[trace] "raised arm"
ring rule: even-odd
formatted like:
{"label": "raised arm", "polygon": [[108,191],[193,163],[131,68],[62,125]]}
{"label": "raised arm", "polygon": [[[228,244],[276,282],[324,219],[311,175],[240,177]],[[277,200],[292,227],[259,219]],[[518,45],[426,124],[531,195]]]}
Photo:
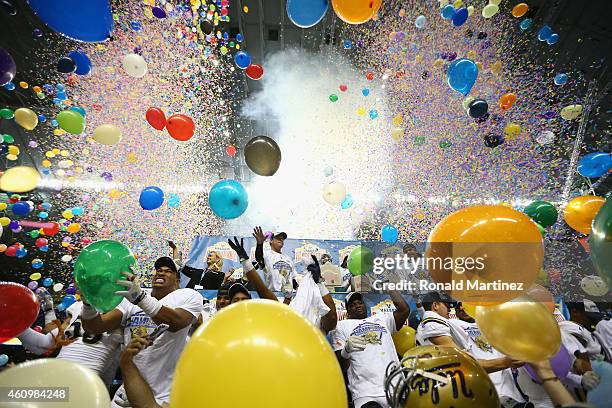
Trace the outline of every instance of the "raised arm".
{"label": "raised arm", "polygon": [[81,313],[81,319],[82,325],[85,331],[92,334],[100,334],[117,329],[121,326],[123,316],[123,312],[118,309],[114,309],[106,313],[101,314],[89,305],[81,293],[81,300],[83,301],[83,305]]}
{"label": "raised arm", "polygon": [[394,305],[396,310],[393,313],[394,318],[397,330],[400,330],[404,325],[409,315],[410,311],[409,306],[405,300],[398,291],[394,290],[390,290],[389,294]]}
{"label": "raised arm", "polygon": [[307,266],[307,270],[311,272],[311,275],[318,288],[324,303],[330,309],[328,313],[321,317],[320,327],[326,334],[335,329],[337,324],[337,314],[335,304],[332,297],[322,279],[321,274],[320,265],[315,255],[311,255],[313,262]]}
{"label": "raised arm", "polygon": [[265,262],[263,252],[263,244],[265,241],[265,237],[260,226],[254,227],[253,237],[255,237],[257,244],[255,252],[255,260],[260,264],[262,268],[265,268]]}
{"label": "raised arm", "polygon": [[243,271],[257,292],[260,298],[278,301],[277,297],[274,294],[265,284],[249,260],[248,254],[244,247],[244,241],[242,238],[239,243],[238,238],[234,237],[234,242],[230,239],[228,239],[228,243],[232,249],[236,252],[243,267]]}
{"label": "raised arm", "polygon": [[147,338],[134,336],[130,342],[123,351],[120,356],[120,367],[122,374],[123,381],[128,400],[133,408],[159,408],[160,406],[155,400],[153,392],[142,376],[140,372],[133,362],[133,357],[142,350],[148,346],[149,342]]}

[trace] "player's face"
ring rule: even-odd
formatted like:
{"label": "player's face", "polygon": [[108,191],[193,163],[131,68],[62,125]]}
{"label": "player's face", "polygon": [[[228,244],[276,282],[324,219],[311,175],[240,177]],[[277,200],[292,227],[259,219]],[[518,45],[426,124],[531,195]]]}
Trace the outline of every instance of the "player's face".
{"label": "player's face", "polygon": [[216,309],[219,310],[230,304],[230,300],[229,296],[227,292],[223,293],[219,293],[217,296],[216,301]]}
{"label": "player's face", "polygon": [[282,249],[284,244],[284,240],[280,238],[273,238],[270,242],[270,246],[273,251],[278,252],[280,253]]}
{"label": "player's face", "polygon": [[154,288],[158,288],[162,289],[166,288],[171,289],[175,289],[178,285],[178,279],[177,275],[173,270],[165,266],[160,268],[156,269],[152,279],[152,284]]}
{"label": "player's face", "polygon": [[443,317],[448,318],[449,316],[449,308],[447,304],[443,302],[435,302],[435,312],[436,312]]}
{"label": "player's face", "polygon": [[235,294],[231,300],[231,304],[236,303],[242,301],[251,299],[250,298],[250,297],[244,293],[240,292],[239,292]]}
{"label": "player's face", "polygon": [[367,311],[366,307],[364,303],[361,299],[355,299],[350,302],[347,306],[347,310],[349,318],[358,319],[363,319],[367,317]]}

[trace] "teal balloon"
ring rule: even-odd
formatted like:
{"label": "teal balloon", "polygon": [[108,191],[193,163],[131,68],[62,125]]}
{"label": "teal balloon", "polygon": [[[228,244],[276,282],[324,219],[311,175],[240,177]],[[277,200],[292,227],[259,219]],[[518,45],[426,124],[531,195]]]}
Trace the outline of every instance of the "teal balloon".
{"label": "teal balloon", "polygon": [[353,276],[360,276],[370,272],[373,268],[374,259],[374,255],[372,251],[368,248],[363,246],[359,246],[350,253],[347,265],[350,272]]}
{"label": "teal balloon", "polygon": [[74,278],[82,294],[89,303],[100,312],[108,312],[114,309],[121,301],[123,297],[115,295],[115,291],[126,289],[122,286],[118,285],[116,281],[124,278],[121,272],[130,272],[130,266],[135,265],[135,260],[130,249],[120,242],[112,240],[102,240],[90,244],[82,250],[74,266]]}
{"label": "teal balloon", "polygon": [[466,96],[471,90],[476,81],[478,74],[478,69],[475,63],[469,59],[463,58],[454,61],[450,64],[447,73],[447,81],[450,87],[454,90],[461,93],[462,95]]}
{"label": "teal balloon", "polygon": [[603,408],[610,407],[610,391],[612,388],[612,364],[605,361],[592,361],[592,370],[599,376],[600,380],[599,384],[593,389],[588,392],[587,397],[587,402],[592,406],[598,408]]}
{"label": "teal balloon", "polygon": [[589,239],[590,255],[595,268],[600,277],[604,280],[609,288],[612,288],[612,198],[607,198],[606,202],[601,208],[593,221],[592,227]]}
{"label": "teal balloon", "polygon": [[390,244],[394,244],[397,242],[398,236],[398,232],[397,228],[392,225],[388,224],[383,227],[381,231],[381,237],[383,241]]}
{"label": "teal balloon", "polygon": [[238,217],[244,213],[248,206],[248,196],[246,191],[242,184],[235,180],[228,179],[217,182],[212,188],[209,194],[209,204],[214,214],[221,218],[228,219],[233,219]]}
{"label": "teal balloon", "polygon": [[530,218],[543,227],[548,227],[554,225],[558,217],[558,211],[552,204],[545,201],[534,201],[524,208],[524,213],[528,215]]}

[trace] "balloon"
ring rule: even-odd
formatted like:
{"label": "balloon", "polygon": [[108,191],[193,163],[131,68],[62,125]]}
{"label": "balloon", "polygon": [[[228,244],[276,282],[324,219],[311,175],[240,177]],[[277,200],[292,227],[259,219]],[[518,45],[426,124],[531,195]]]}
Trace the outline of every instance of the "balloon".
{"label": "balloon", "polygon": [[116,290],[125,290],[123,286],[116,284],[117,280],[125,278],[120,272],[130,272],[130,266],[135,265],[135,260],[129,248],[117,241],[111,240],[102,240],[93,243],[83,248],[74,265],[74,275],[75,281],[83,295],[91,305],[101,312],[107,312],[113,310],[121,301],[124,297],[115,295]]}
{"label": "balloon", "polygon": [[425,16],[421,15],[419,15],[415,20],[415,26],[419,29],[423,29],[426,25],[427,24],[427,20]]}
{"label": "balloon", "polygon": [[[441,220],[429,235],[426,251],[427,258],[452,259],[453,263],[432,262],[429,271],[434,281],[438,283],[463,285],[463,290],[447,291],[449,295],[461,301],[476,303],[481,302],[495,304],[510,300],[521,294],[521,290],[507,290],[491,288],[468,288],[468,284],[476,282],[499,282],[509,284],[521,283],[523,288],[527,289],[534,283],[541,268],[543,260],[543,252],[542,237],[535,223],[526,215],[511,208],[499,205],[480,205],[461,209],[452,213]],[[464,261],[472,258],[472,266],[468,268]],[[516,267],[516,259],[521,259],[521,268]]]}
{"label": "balloon", "polygon": [[86,110],[81,107],[75,106],[73,106],[68,109],[74,111],[80,114],[84,117],[86,116]]}
{"label": "balloon", "polygon": [[200,26],[201,29],[204,34],[211,34],[214,30],[214,26],[212,22],[206,19],[201,19]]}
{"label": "balloon", "polygon": [[491,306],[477,306],[475,318],[483,335],[493,347],[502,353],[514,359],[530,362],[537,362],[550,358],[558,353],[561,345],[561,336],[558,324],[550,311],[542,304],[526,296],[522,296],[509,302]]}
{"label": "balloon", "polygon": [[558,42],[559,38],[559,35],[556,33],[552,33],[546,40],[546,41],[548,45],[552,45]]}
{"label": "balloon", "polygon": [[552,30],[549,26],[545,25],[540,29],[538,33],[538,37],[539,41],[546,41],[547,38],[552,34]]}
{"label": "balloon", "polygon": [[287,0],[286,9],[288,17],[296,26],[303,28],[309,28],[314,26],[322,20],[326,13],[329,7],[329,0]]}
{"label": "balloon", "polygon": [[532,24],[532,19],[526,18],[520,22],[519,26],[521,30],[526,30],[530,28]]}
{"label": "balloon", "polygon": [[463,58],[453,61],[450,65],[447,72],[447,81],[450,87],[465,96],[470,92],[478,76],[478,69],[473,61],[468,59]]}
{"label": "balloon", "polygon": [[[69,391],[65,399],[55,398],[51,404],[67,408],[108,408],[111,403],[105,384],[95,372],[79,364],[69,360],[54,358],[44,358],[24,362],[13,367],[0,372],[0,382],[4,387],[20,388],[29,387],[37,389],[50,389],[50,387],[60,387],[65,388]],[[49,405],[49,400],[40,399],[34,400],[39,402],[24,403],[30,408],[40,408]]]}
{"label": "balloon", "polygon": [[38,117],[35,112],[30,109],[26,108],[20,108],[15,110],[14,114],[14,118],[17,123],[22,127],[27,130],[33,130],[37,126],[38,122]]}
{"label": "balloon", "polygon": [[485,145],[486,146],[490,148],[494,148],[504,143],[505,141],[504,136],[502,135],[489,134],[483,138]]}
{"label": "balloon", "polygon": [[182,141],[187,141],[194,135],[195,131],[195,125],[192,119],[186,115],[180,114],[176,114],[169,117],[166,123],[166,127],[171,137],[177,140]]}
{"label": "balloon", "polygon": [[142,56],[137,54],[128,54],[123,57],[122,64],[123,68],[128,75],[135,78],[141,78],[145,76],[148,70],[148,67],[146,62]]}
{"label": "balloon", "polygon": [[354,204],[352,196],[350,194],[346,194],[345,198],[344,199],[340,204],[342,209],[347,209],[349,208]]}
{"label": "balloon", "polygon": [[488,110],[488,105],[486,101],[481,99],[475,99],[469,104],[468,109],[468,113],[470,117],[476,118],[480,118],[487,114]]}
{"label": "balloon", "polygon": [[544,227],[548,227],[553,225],[557,221],[558,213],[556,209],[551,203],[544,201],[534,201],[524,208],[524,212],[533,220],[537,223]]}
{"label": "balloon", "polygon": [[347,264],[349,270],[353,276],[358,276],[363,275],[371,271],[373,267],[374,259],[374,255],[372,251],[368,248],[360,245],[350,252]]}
{"label": "balloon", "polygon": [[572,120],[578,118],[581,114],[583,109],[583,105],[571,105],[564,107],[561,111],[561,117],[566,120]]}
{"label": "balloon", "polygon": [[272,138],[265,136],[257,136],[248,141],[244,149],[244,155],[247,166],[255,173],[262,176],[271,176],[275,174],[280,165],[282,157],[281,151],[277,143]]}
{"label": "balloon", "polygon": [[513,17],[518,18],[523,17],[521,16],[525,15],[529,8],[527,4],[523,3],[518,3],[520,4],[515,5],[512,10],[511,13]]}
{"label": "balloon", "polygon": [[600,209],[604,204],[606,200],[602,197],[592,196],[580,196],[571,200],[564,209],[564,219],[569,226],[575,230],[584,234],[589,234],[591,229],[591,225],[595,217]]}
{"label": "balloon", "polygon": [[23,166],[15,166],[17,167],[12,167],[6,170],[2,176],[0,176],[0,189],[8,192],[21,193],[30,191],[36,188],[36,187],[40,181],[41,177],[37,170],[31,167]]}
{"label": "balloon", "polygon": [[605,281],[600,277],[596,275],[590,275],[583,277],[580,283],[580,286],[583,291],[589,295],[594,296],[602,296],[606,295],[609,291],[609,289]]}
{"label": "balloon", "polygon": [[544,287],[535,283],[526,291],[525,295],[532,299],[545,305],[550,312],[553,313],[556,307],[554,299],[552,294]]}
{"label": "balloon", "polygon": [[608,287],[612,287],[612,198],[608,198],[597,214],[592,224],[592,230],[589,238],[590,256],[596,270],[600,277],[604,279]]}
{"label": "balloon", "polygon": [[442,18],[446,20],[451,19],[454,15],[456,11],[453,5],[448,4],[442,8],[441,13]]}
{"label": "balloon", "polygon": [[578,164],[577,170],[579,174],[585,177],[594,178],[600,177],[607,173],[612,169],[612,154],[603,152],[594,152],[586,155],[581,158]]}
{"label": "balloon", "polygon": [[246,191],[242,184],[235,180],[226,179],[228,180],[222,180],[213,185],[209,194],[209,204],[214,214],[221,218],[228,219],[237,218],[245,212],[248,206],[248,196]]}
{"label": "balloon", "polygon": [[49,226],[45,227],[43,227],[43,232],[45,235],[52,236],[56,235],[60,230],[60,224],[56,222],[51,222]]}
{"label": "balloon", "polygon": [[72,110],[64,110],[57,115],[56,119],[59,125],[59,127],[69,133],[77,135],[81,134],[84,131],[86,124],[85,118],[77,112]]}
{"label": "balloon", "polygon": [[415,339],[416,332],[412,327],[408,326],[403,326],[401,329],[392,335],[397,354],[402,356],[410,349],[416,346]]}
{"label": "balloon", "polygon": [[165,128],[166,124],[166,118],[164,112],[160,108],[152,107],[147,110],[145,117],[148,123],[154,128],[161,131]]}
{"label": "balloon", "polygon": [[555,85],[563,85],[568,82],[568,78],[567,74],[563,73],[560,73],[555,76],[554,81]]}
{"label": "balloon", "polygon": [[57,67],[58,72],[62,73],[67,74],[73,73],[76,69],[76,65],[74,61],[69,57],[63,57],[58,60]]}
{"label": "balloon", "polygon": [[372,18],[378,11],[382,3],[382,0],[332,0],[332,6],[335,12],[340,19],[349,24],[361,24],[366,22]]}
{"label": "balloon", "polygon": [[[199,388],[210,406],[222,406],[227,404],[228,396],[226,385],[228,376],[234,375],[237,366],[250,381],[242,392],[232,394],[231,405],[243,407],[263,407],[278,408],[282,407],[303,408],[321,407],[332,408],[343,408],[348,405],[342,373],[333,352],[320,330],[284,304],[267,300],[249,300],[233,304],[218,312],[215,317],[199,328],[190,339],[179,359],[173,379],[170,403],[172,407],[194,408],[203,406],[201,396],[193,392],[193,378],[203,378]],[[286,378],[300,378],[300,381],[287,382],[271,397],[268,386],[271,378],[275,378],[281,371]],[[202,371],[202,364],[206,364],[207,370]],[[240,339],[236,339],[236,333],[240,333]],[[309,389],[317,392],[303,392]]]}
{"label": "balloon", "polygon": [[460,7],[452,17],[452,22],[453,26],[458,27],[462,25],[467,21],[468,15],[468,11],[466,7],[462,7],[461,9]]}
{"label": "balloon", "polygon": [[5,49],[0,47],[0,86],[3,86],[8,83],[12,81],[16,74],[16,66],[15,62],[12,57]]}
{"label": "balloon", "polygon": [[92,64],[88,56],[84,53],[80,51],[72,51],[67,55],[76,64],[76,68],[75,73],[82,76],[89,75],[92,69]]}
{"label": "balloon", "polygon": [[5,354],[1,354],[0,357],[0,367],[5,366],[9,361],[9,357]]}
{"label": "balloon", "polygon": [[[569,371],[572,366],[572,362],[568,351],[563,344],[559,350],[556,355],[552,357],[549,361],[554,372],[555,376],[561,379],[565,379]],[[524,366],[527,372],[530,376],[536,383],[541,384],[541,382],[537,375],[531,366],[528,364]]]}
{"label": "balloon", "polygon": [[603,408],[609,405],[610,399],[610,389],[612,389],[612,364],[605,361],[591,361],[593,371],[599,376],[600,380],[598,385],[587,393],[587,402],[592,406],[600,408]]}
{"label": "balloon", "polygon": [[6,119],[10,119],[14,118],[14,111],[8,108],[4,108],[0,109],[0,118]]}
{"label": "balloon", "polygon": [[382,228],[381,232],[381,236],[383,241],[390,244],[394,244],[397,242],[398,236],[398,232],[397,228],[392,225],[386,225]]}
{"label": "balloon", "polygon": [[13,214],[20,216],[22,216],[26,215],[30,213],[32,209],[28,203],[23,201],[19,201],[13,205],[12,210]]}
{"label": "balloon", "polygon": [[104,145],[114,145],[118,143],[122,137],[122,133],[120,129],[115,126],[111,124],[106,124],[98,126],[94,131],[92,138],[97,142]]}
{"label": "balloon", "polygon": [[346,195],[346,188],[344,184],[338,181],[333,181],[323,186],[323,198],[328,204],[332,205],[336,205],[342,203]]}
{"label": "balloon", "polygon": [[499,6],[495,4],[489,4],[483,8],[482,12],[482,16],[485,18],[490,18],[494,16],[499,10]]}
{"label": "balloon", "polygon": [[153,186],[143,188],[140,194],[139,201],[141,207],[146,210],[154,210],[158,208],[163,204],[164,198],[164,193],[159,187]]}
{"label": "balloon", "polygon": [[39,311],[39,304],[36,296],[31,290],[24,286],[13,282],[0,282],[0,343],[4,342],[16,336],[28,328],[37,318]]}
{"label": "balloon", "polygon": [[253,80],[258,80],[262,78],[264,74],[263,68],[259,65],[255,64],[251,64],[246,68],[245,72],[248,78],[252,79]]}
{"label": "balloon", "polygon": [[249,54],[244,51],[240,51],[235,55],[234,60],[236,65],[241,69],[246,69],[251,63],[251,58]]}
{"label": "balloon", "polygon": [[503,95],[502,96],[499,101],[499,105],[502,110],[507,110],[511,108],[516,101],[517,99],[516,95],[513,93],[507,93]]}

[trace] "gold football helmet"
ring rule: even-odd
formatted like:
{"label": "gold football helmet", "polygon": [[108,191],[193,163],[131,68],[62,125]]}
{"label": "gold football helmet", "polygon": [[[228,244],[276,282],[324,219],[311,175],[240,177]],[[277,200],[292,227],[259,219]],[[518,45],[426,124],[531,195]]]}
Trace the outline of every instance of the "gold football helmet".
{"label": "gold football helmet", "polygon": [[474,408],[496,408],[500,407],[499,399],[494,385],[487,374],[474,358],[462,351],[452,347],[428,346],[419,346],[406,351],[400,365],[392,362],[387,369],[385,380],[386,399],[392,408]]}

